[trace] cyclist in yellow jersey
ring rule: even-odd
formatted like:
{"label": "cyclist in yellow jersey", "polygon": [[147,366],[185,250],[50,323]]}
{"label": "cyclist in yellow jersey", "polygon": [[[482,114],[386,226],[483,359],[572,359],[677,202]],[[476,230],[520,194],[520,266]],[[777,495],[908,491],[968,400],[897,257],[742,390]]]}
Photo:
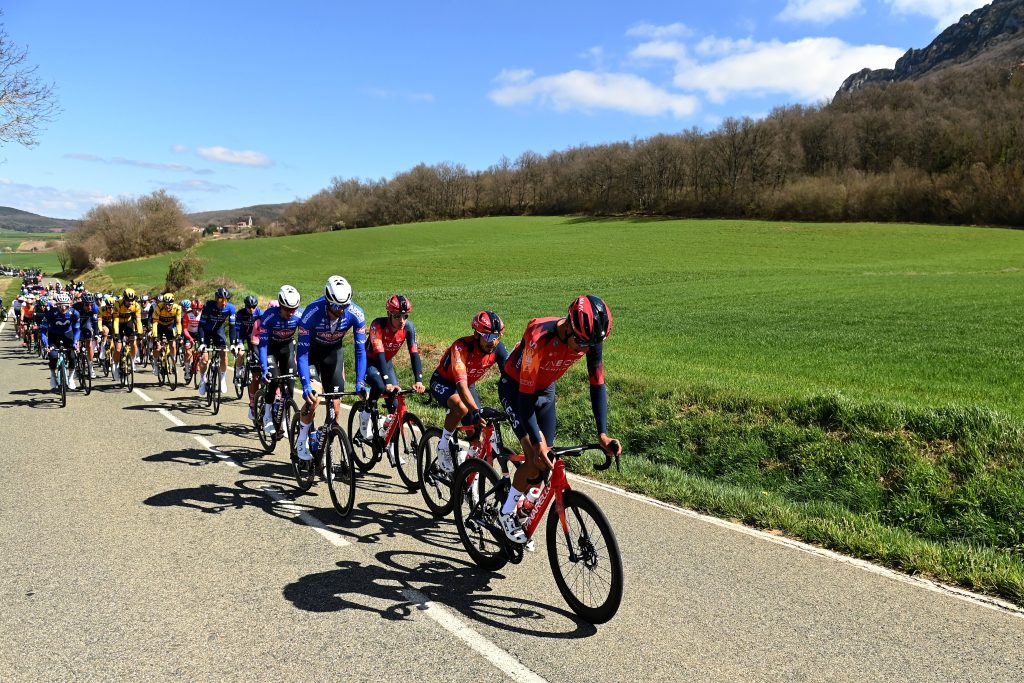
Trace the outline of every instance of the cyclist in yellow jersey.
{"label": "cyclist in yellow jersey", "polygon": [[120,380],[119,366],[124,342],[130,341],[132,370],[137,369],[135,364],[138,353],[138,335],[142,334],[141,308],[137,300],[137,296],[133,288],[126,288],[116,309],[113,321],[113,333],[117,341],[115,347],[113,362],[113,377],[115,382]]}
{"label": "cyclist in yellow jersey", "polygon": [[174,295],[170,293],[164,293],[159,299],[153,310],[153,323],[151,333],[151,337],[157,340],[152,362],[154,375],[159,376],[159,361],[162,343],[166,340],[170,345],[170,353],[173,358],[176,354],[176,339],[182,335],[182,308],[176,304]]}
{"label": "cyclist in yellow jersey", "polygon": [[99,320],[100,348],[100,360],[105,359],[107,341],[113,329],[113,321],[116,311],[116,307],[113,297],[108,295],[103,297],[102,304],[100,305]]}

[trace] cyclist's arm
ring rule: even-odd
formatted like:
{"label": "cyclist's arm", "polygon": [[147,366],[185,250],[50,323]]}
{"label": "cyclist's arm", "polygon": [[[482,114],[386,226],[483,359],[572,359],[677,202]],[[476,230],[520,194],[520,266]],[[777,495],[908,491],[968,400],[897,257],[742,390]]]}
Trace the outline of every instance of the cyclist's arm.
{"label": "cyclist's arm", "polygon": [[81,319],[78,313],[74,312],[72,316],[73,342],[74,346],[75,345],[79,344],[81,331]]}
{"label": "cyclist's arm", "polygon": [[269,370],[268,354],[269,336],[269,331],[268,326],[261,323],[259,333],[258,349],[259,353],[259,360],[262,374],[265,376]]}
{"label": "cyclist's arm", "polygon": [[296,357],[296,366],[305,394],[311,387],[309,361],[308,357],[311,341],[311,331],[319,324],[314,311],[308,308],[301,321],[297,331]]}
{"label": "cyclist's arm", "polygon": [[113,335],[118,335],[119,331],[119,318],[120,320],[119,310],[115,309],[111,317],[111,322]]}
{"label": "cyclist's arm", "polygon": [[136,334],[142,334],[143,330],[141,314],[141,308],[137,307],[134,313]]}
{"label": "cyclist's arm", "polygon": [[410,357],[410,361],[412,368],[415,382],[422,383],[423,379],[422,367],[422,363],[418,349],[415,328],[411,320],[406,320],[406,342]]}
{"label": "cyclist's arm", "polygon": [[591,404],[596,424],[598,434],[605,434],[607,430],[607,412],[608,408],[607,393],[604,378],[604,373],[602,356],[603,352],[602,343],[589,348],[586,355],[590,390]]}
{"label": "cyclist's arm", "polygon": [[364,323],[354,331],[355,351],[355,357],[357,384],[357,390],[361,388],[364,384],[367,364],[366,343],[366,329]]}
{"label": "cyclist's arm", "polygon": [[39,324],[38,328],[41,341],[42,345],[45,347],[49,346],[48,341],[48,324],[45,316]]}
{"label": "cyclist's arm", "polygon": [[242,343],[238,338],[238,336],[236,328],[237,320],[236,312],[232,304],[228,304],[231,308],[231,313],[228,320],[225,324],[225,336],[228,337],[228,342],[229,346],[237,342]]}
{"label": "cyclist's arm", "polygon": [[[531,348],[527,345],[524,349],[520,373],[518,407],[518,415],[523,426],[527,432],[527,436],[533,445],[538,446],[542,443],[543,439],[538,426],[534,426],[537,420],[531,421],[535,414],[535,397],[537,377],[541,360],[539,350]],[[524,336],[524,345],[527,341]]]}
{"label": "cyclist's arm", "polygon": [[464,404],[471,412],[478,411],[480,407],[478,406],[469,389],[466,359],[468,352],[461,342],[456,342],[451,349],[451,366],[454,377],[457,391]]}
{"label": "cyclist's arm", "polygon": [[182,312],[180,306],[176,311],[175,319],[175,323],[176,335],[180,337],[183,333],[182,316]]}

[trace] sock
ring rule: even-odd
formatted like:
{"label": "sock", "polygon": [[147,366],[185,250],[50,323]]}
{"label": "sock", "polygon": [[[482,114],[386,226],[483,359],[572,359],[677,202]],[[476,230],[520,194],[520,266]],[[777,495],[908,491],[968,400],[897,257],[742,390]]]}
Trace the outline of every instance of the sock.
{"label": "sock", "polygon": [[271,420],[272,416],[272,406],[268,405],[264,405],[264,420],[267,421]]}
{"label": "sock", "polygon": [[367,424],[371,417],[370,413],[366,411],[361,411],[360,416],[361,424]]}
{"label": "sock", "polygon": [[452,435],[452,431],[448,430],[447,428],[443,428],[442,433],[440,440],[440,444],[447,444],[450,442]]}
{"label": "sock", "polygon": [[300,421],[299,424],[299,431],[298,438],[299,442],[304,442],[308,437],[311,428],[311,424],[306,424]]}
{"label": "sock", "polygon": [[516,508],[517,501],[523,494],[514,487],[513,485],[510,489],[509,495],[504,504],[501,513],[504,515],[510,515]]}

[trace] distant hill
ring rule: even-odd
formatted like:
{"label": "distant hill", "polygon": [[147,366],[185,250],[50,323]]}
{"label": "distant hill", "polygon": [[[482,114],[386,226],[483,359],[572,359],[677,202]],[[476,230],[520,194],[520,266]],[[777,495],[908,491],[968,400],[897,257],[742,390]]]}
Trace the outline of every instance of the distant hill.
{"label": "distant hill", "polygon": [[0,229],[6,229],[27,232],[62,232],[70,230],[76,227],[80,221],[52,218],[43,216],[9,207],[0,207]]}
{"label": "distant hill", "polygon": [[204,226],[210,223],[215,223],[219,225],[225,225],[247,220],[248,216],[252,216],[254,223],[258,222],[267,223],[277,220],[292,203],[283,203],[279,204],[265,204],[233,209],[211,211],[187,214],[187,219],[194,224]]}
{"label": "distant hill", "polygon": [[1017,66],[1024,60],[1024,0],[994,0],[993,2],[961,18],[959,22],[947,28],[926,48],[909,50],[897,61],[894,69],[864,69],[849,76],[836,93],[837,97],[868,85],[920,79],[953,67],[989,63],[999,66]]}

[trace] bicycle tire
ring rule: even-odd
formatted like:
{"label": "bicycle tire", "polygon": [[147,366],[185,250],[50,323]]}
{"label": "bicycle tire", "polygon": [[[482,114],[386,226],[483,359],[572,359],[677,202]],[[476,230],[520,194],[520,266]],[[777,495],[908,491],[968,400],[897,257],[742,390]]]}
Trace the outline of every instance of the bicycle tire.
{"label": "bicycle tire", "polygon": [[324,468],[331,499],[335,510],[342,519],[347,518],[351,513],[354,506],[355,492],[355,470],[352,447],[347,434],[336,424],[327,435],[327,442],[324,447]]}
{"label": "bicycle tire", "polygon": [[454,505],[452,485],[453,481],[453,474],[444,473],[437,464],[436,455],[436,446],[442,436],[442,429],[433,427],[426,430],[421,440],[417,454],[417,468],[421,495],[432,516],[437,519],[442,519],[451,513]]}
{"label": "bicycle tire", "polygon": [[85,363],[78,366],[83,369],[79,372],[80,376],[84,395],[89,396],[92,390],[92,363],[88,361],[88,356],[86,356]]}
{"label": "bicycle tire", "polygon": [[[566,490],[563,495],[566,521],[570,529],[569,534],[579,558],[574,561],[570,556],[569,547],[559,521],[556,505],[552,506],[546,522],[547,549],[550,566],[560,593],[574,612],[587,621],[594,624],[605,623],[615,615],[621,603],[623,592],[623,570],[621,556],[613,530],[605,515],[593,500],[578,491]],[[606,551],[605,558],[598,557],[602,550]],[[567,564],[571,571],[565,572]]]}
{"label": "bicycle tire", "polygon": [[169,356],[169,370],[167,374],[171,391],[175,391],[178,386],[178,376],[176,360],[174,356]]}
{"label": "bicycle tire", "polygon": [[130,393],[134,388],[134,368],[133,363],[129,360],[126,364],[125,372],[126,376],[126,391]]}
{"label": "bicycle tire", "polygon": [[404,417],[401,428],[396,431],[389,446],[395,458],[395,466],[401,479],[409,492],[416,492],[420,487],[420,481],[417,468],[417,453],[425,431],[422,422],[415,414],[407,412]]}
{"label": "bicycle tire", "polygon": [[214,378],[211,394],[211,387],[208,382],[208,394],[212,395],[212,409],[213,415],[218,415],[222,399],[221,386],[218,372],[213,372]]}
{"label": "bicycle tire", "polygon": [[[486,462],[476,459],[470,459],[456,470],[453,498],[455,520],[460,540],[475,564],[488,571],[495,571],[503,567],[508,561],[508,555],[505,549],[506,540],[497,516],[504,501],[500,494],[502,490],[497,473]],[[471,495],[472,490],[476,491],[476,495]]]}
{"label": "bicycle tire", "polygon": [[57,371],[57,379],[60,397],[60,405],[63,409],[67,404],[67,394],[68,386],[67,380],[66,367],[61,364],[58,364]]}
{"label": "bicycle tire", "polygon": [[273,451],[276,444],[276,437],[266,434],[263,429],[263,415],[265,411],[266,402],[265,397],[265,391],[259,391],[256,396],[253,410],[254,414],[254,418],[252,422],[253,427],[256,432],[265,453],[269,454]]}
{"label": "bicycle tire", "polygon": [[246,384],[245,380],[248,369],[245,365],[240,373],[236,368],[233,375],[233,380],[236,397],[236,399],[241,399],[244,394]]}
{"label": "bicycle tire", "polygon": [[[300,491],[305,492],[312,486],[315,474],[312,467],[308,469],[302,466],[297,453],[297,436],[299,428],[299,416],[297,410],[293,415],[291,425],[291,434],[297,435],[290,440],[290,460],[292,465],[293,475]],[[314,427],[311,423],[310,430],[312,431]]]}
{"label": "bicycle tire", "polygon": [[220,384],[215,382],[211,383],[210,377],[215,375],[211,370],[212,366],[212,362],[205,373],[206,383],[206,394],[205,399],[207,407],[211,407],[213,402],[213,397],[212,393],[214,384]]}
{"label": "bicycle tire", "polygon": [[292,417],[298,415],[299,411],[297,404],[294,400],[289,399],[285,403],[282,411],[281,424],[277,425],[276,440],[282,440],[281,433],[283,429],[287,438],[289,449],[294,450],[296,441],[297,431],[292,428]]}
{"label": "bicycle tire", "polygon": [[373,424],[376,418],[372,416],[370,421],[371,435],[369,443],[359,434],[359,416],[366,406],[365,401],[357,401],[352,406],[349,412],[347,427],[348,435],[353,448],[353,458],[355,464],[361,472],[369,472],[382,457],[382,451],[375,447],[376,440],[375,428]]}

